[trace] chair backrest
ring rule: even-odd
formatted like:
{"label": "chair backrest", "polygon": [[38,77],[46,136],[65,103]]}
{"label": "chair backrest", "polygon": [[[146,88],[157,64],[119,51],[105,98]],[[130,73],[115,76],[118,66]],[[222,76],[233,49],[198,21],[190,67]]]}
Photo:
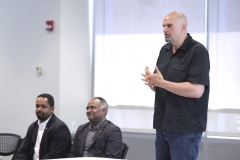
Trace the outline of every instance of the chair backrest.
{"label": "chair backrest", "polygon": [[7,155],[12,155],[15,151],[21,138],[19,135],[8,133],[0,133],[0,155],[9,156]]}
{"label": "chair backrest", "polygon": [[20,140],[13,155],[12,158],[12,160],[15,160],[17,156],[18,153],[22,147],[24,142],[26,138],[25,136],[22,140],[21,138]]}
{"label": "chair backrest", "polygon": [[122,146],[121,155],[121,159],[125,159],[126,156],[129,148],[126,143],[123,143],[122,141]]}

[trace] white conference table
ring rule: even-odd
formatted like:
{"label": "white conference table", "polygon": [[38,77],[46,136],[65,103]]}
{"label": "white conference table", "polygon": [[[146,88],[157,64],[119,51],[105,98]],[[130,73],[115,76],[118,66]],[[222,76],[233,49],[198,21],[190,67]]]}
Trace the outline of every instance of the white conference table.
{"label": "white conference table", "polygon": [[60,160],[122,160],[120,159],[106,158],[96,157],[76,157],[74,158],[60,158]]}

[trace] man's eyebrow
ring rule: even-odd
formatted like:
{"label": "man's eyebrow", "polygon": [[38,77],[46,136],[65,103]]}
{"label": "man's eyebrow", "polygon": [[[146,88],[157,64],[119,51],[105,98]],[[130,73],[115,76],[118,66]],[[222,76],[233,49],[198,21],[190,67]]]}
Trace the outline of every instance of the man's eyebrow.
{"label": "man's eyebrow", "polygon": [[168,26],[169,27],[174,25],[170,23],[168,24],[162,25],[163,27]]}
{"label": "man's eyebrow", "polygon": [[88,106],[85,108],[96,108],[96,106]]}
{"label": "man's eyebrow", "polygon": [[36,106],[47,106],[44,104],[36,104]]}

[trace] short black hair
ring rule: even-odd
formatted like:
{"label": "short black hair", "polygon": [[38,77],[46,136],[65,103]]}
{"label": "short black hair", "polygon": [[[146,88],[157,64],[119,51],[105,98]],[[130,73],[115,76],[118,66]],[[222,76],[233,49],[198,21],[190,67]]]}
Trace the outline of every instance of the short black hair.
{"label": "short black hair", "polygon": [[54,99],[52,95],[45,93],[38,95],[37,98],[42,97],[43,98],[47,98],[48,99],[48,103],[50,106],[51,107],[55,106],[54,105]]}

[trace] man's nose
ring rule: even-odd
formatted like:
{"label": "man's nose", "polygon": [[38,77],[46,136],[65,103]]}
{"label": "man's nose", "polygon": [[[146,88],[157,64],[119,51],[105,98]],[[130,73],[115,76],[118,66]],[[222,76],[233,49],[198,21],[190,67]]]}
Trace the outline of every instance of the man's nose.
{"label": "man's nose", "polygon": [[86,112],[87,113],[89,113],[91,110],[89,107]]}
{"label": "man's nose", "polygon": [[166,25],[165,27],[164,25],[163,30],[164,33],[168,31],[168,27]]}

